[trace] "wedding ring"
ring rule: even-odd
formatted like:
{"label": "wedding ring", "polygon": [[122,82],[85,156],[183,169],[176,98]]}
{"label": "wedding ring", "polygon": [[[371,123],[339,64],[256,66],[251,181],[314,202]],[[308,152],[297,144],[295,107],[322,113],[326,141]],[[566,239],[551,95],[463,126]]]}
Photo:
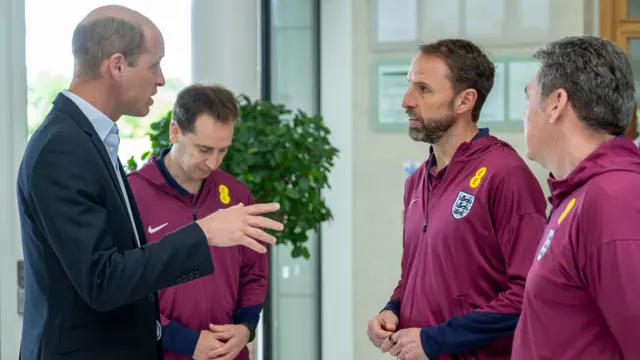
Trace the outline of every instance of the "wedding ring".
{"label": "wedding ring", "polygon": [[392,335],[389,335],[388,340],[389,340],[391,344],[395,346],[397,343],[398,342],[394,340],[392,336],[394,334],[390,334]]}

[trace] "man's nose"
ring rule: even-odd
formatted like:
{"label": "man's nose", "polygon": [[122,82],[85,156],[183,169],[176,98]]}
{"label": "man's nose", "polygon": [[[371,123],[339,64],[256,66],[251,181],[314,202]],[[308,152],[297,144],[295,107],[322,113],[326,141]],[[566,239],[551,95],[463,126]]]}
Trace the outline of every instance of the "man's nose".
{"label": "man's nose", "polygon": [[214,170],[218,168],[220,164],[219,156],[216,154],[207,159],[206,163],[207,167],[209,167],[210,170]]}
{"label": "man's nose", "polygon": [[402,105],[401,103],[402,108],[406,109],[415,108],[416,106],[413,95],[410,88],[408,88],[403,98]]}
{"label": "man's nose", "polygon": [[159,69],[158,73],[157,84],[159,86],[164,86],[166,82],[162,69]]}

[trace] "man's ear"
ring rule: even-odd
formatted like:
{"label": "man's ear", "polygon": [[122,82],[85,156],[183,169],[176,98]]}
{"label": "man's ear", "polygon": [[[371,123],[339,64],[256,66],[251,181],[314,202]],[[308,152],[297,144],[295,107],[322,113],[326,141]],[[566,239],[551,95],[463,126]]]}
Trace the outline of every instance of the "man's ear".
{"label": "man's ear", "polygon": [[474,89],[466,89],[459,93],[454,100],[454,113],[459,114],[472,111],[474,106],[477,99],[477,91]]}
{"label": "man's ear", "polygon": [[175,120],[172,120],[170,124],[169,135],[169,140],[170,140],[172,144],[176,144],[178,142],[178,138],[181,131],[180,130],[179,126]]}
{"label": "man's ear", "polygon": [[552,92],[547,99],[548,106],[550,115],[549,118],[550,123],[556,123],[565,111],[569,105],[568,100],[568,94],[564,89],[560,88]]}
{"label": "man's ear", "polygon": [[121,74],[126,63],[126,59],[122,53],[115,53],[107,59],[108,69],[112,76],[116,77],[120,75]]}

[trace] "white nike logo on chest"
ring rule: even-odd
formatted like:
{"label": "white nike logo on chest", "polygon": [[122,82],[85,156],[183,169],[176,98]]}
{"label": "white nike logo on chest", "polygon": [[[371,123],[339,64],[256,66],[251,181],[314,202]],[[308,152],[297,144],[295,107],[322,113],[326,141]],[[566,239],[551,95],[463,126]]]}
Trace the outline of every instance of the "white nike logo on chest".
{"label": "white nike logo on chest", "polygon": [[154,228],[153,229],[150,225],[148,228],[148,232],[151,234],[156,232],[163,228],[167,225],[168,225],[168,222]]}

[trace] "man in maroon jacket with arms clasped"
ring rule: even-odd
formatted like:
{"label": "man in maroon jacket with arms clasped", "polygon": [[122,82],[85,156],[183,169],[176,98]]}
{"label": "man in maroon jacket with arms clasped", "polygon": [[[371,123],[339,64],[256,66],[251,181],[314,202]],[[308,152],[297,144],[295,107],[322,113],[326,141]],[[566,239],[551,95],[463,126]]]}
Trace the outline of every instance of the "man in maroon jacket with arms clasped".
{"label": "man in maroon jacket with arms clasped", "polygon": [[[247,186],[218,168],[232,142],[234,127],[239,111],[233,93],[219,86],[192,85],[182,90],[178,95],[174,108],[169,134],[172,147],[161,152],[160,156],[151,158],[147,164],[129,175],[129,181],[139,207],[149,242],[158,241],[162,236],[221,209],[231,207],[240,203],[247,205],[253,202]],[[214,274],[159,291],[163,331],[162,342],[167,360],[209,359],[224,360],[249,360],[246,344],[253,339],[267,289],[268,255],[238,247],[209,249],[215,268]]]}
{"label": "man in maroon jacket with arms clasped", "polygon": [[633,72],[628,56],[612,42],[594,36],[563,38],[537,51],[534,56],[541,62],[541,68],[526,87],[528,106],[524,119],[527,156],[549,170],[552,211],[529,274],[524,296],[523,311],[514,337],[513,359],[591,360],[640,359],[640,207],[640,151],[632,140],[623,136],[635,108],[635,88]]}
{"label": "man in maroon jacket with arms clasped", "polygon": [[372,342],[383,351],[404,360],[445,359],[510,359],[513,332],[519,318],[525,281],[544,227],[546,204],[540,185],[523,160],[510,145],[490,135],[488,129],[479,129],[477,125],[482,107],[493,86],[495,69],[485,53],[473,43],[459,39],[448,39],[422,46],[413,60],[408,76],[409,85],[402,104],[409,117],[409,135],[414,140],[432,144],[429,159],[409,177],[405,184],[403,253],[400,280],[389,302],[382,312],[370,321],[368,335]]}

